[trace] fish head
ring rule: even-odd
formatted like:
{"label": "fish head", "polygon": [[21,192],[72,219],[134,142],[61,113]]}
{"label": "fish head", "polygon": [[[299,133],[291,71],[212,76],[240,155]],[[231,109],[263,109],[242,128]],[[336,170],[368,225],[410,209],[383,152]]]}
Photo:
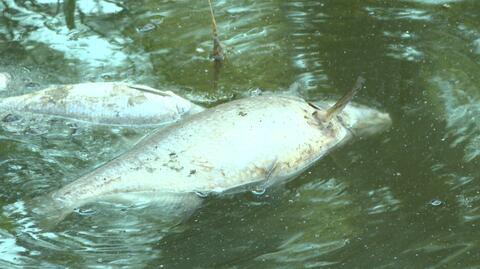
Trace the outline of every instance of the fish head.
{"label": "fish head", "polygon": [[342,112],[337,115],[338,119],[341,121],[345,128],[349,129],[353,134],[354,136],[361,137],[365,137],[373,135],[382,132],[386,130],[391,126],[392,122],[389,114],[367,106],[351,103],[344,108]]}
{"label": "fish head", "polygon": [[383,131],[390,127],[392,121],[389,114],[380,111],[363,105],[355,104],[351,102],[353,98],[363,87],[365,80],[363,77],[358,77],[355,86],[348,92],[342,96],[339,100],[334,103],[326,102],[326,105],[319,105],[310,103],[311,106],[315,107],[320,111],[316,113],[318,119],[324,122],[337,121],[352,133],[355,137],[366,137]]}
{"label": "fish head", "polygon": [[391,126],[392,122],[389,114],[367,106],[354,103],[347,104],[341,108],[341,111],[335,112],[329,115],[330,108],[335,108],[335,102],[331,101],[319,101],[315,102],[309,102],[310,105],[317,109],[317,118],[322,122],[336,121],[349,131],[356,137],[366,137],[385,131]]}
{"label": "fish head", "polygon": [[188,112],[188,115],[191,115],[196,114],[205,110],[205,108],[201,106],[194,103],[192,103],[187,100],[187,102],[190,102],[186,105],[190,106],[190,108]]}

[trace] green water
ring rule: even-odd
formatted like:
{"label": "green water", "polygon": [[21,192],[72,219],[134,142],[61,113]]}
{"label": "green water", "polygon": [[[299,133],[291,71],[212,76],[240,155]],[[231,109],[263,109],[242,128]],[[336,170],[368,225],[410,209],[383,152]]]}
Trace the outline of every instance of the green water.
{"label": "green water", "polygon": [[[207,198],[203,207],[182,223],[176,224],[155,217],[151,208],[143,210],[112,210],[116,205],[96,205],[69,216],[51,231],[39,230],[29,216],[18,213],[0,214],[0,268],[365,268],[480,268],[480,89],[480,2],[474,0],[346,1],[214,1],[221,38],[226,48],[227,61],[217,75],[208,56],[211,50],[210,21],[207,1],[55,1],[51,0],[25,1],[0,0],[0,72],[7,72],[14,76],[10,88],[0,94],[5,96],[34,91],[52,84],[118,80],[174,88],[175,92],[199,104],[209,106],[259,92],[290,91],[309,100],[339,96],[351,87],[359,74],[367,79],[366,87],[356,101],[390,112],[394,126],[386,133],[345,146],[322,160],[284,188],[269,190],[261,196],[248,193],[225,197]],[[56,189],[126,150],[149,130],[139,129],[96,127],[65,120],[22,119],[14,122],[0,122],[0,206],[18,203]]]}

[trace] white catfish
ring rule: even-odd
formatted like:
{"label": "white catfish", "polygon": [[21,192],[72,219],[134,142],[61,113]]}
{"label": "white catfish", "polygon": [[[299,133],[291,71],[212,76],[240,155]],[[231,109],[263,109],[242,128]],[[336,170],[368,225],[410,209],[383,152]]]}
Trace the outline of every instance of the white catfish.
{"label": "white catfish", "polygon": [[4,98],[0,99],[0,111],[15,112],[26,112],[57,116],[98,124],[115,125],[159,125],[176,121],[184,116],[201,112],[203,108],[169,91],[163,91],[142,85],[134,85],[117,82],[98,82],[96,83],[87,83],[53,86],[46,89],[23,95]]}
{"label": "white catfish", "polygon": [[199,206],[196,197],[216,193],[243,191],[260,187],[265,188],[273,184],[281,183],[296,176],[335,148],[343,144],[355,136],[367,136],[384,130],[392,123],[389,115],[364,106],[352,104],[347,105],[354,93],[348,95],[332,106],[332,102],[309,103],[298,97],[269,95],[246,98],[219,105],[177,122],[167,128],[158,130],[137,144],[130,150],[51,194],[37,203],[37,213],[59,220],[76,208],[95,201],[126,197],[149,197],[162,202],[166,208],[173,208],[179,205],[193,207]]}

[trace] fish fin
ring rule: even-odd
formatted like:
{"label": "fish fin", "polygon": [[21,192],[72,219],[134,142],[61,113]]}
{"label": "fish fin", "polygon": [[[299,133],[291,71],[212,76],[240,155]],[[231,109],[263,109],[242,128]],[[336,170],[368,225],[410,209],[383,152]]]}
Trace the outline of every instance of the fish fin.
{"label": "fish fin", "polygon": [[266,174],[266,182],[268,182],[270,180],[273,173],[276,170],[278,162],[278,157],[275,157],[275,158],[272,163],[268,170],[268,172]]}
{"label": "fish fin", "polygon": [[255,186],[253,192],[257,194],[263,194],[266,190],[266,189],[274,184],[275,183],[271,181],[272,175],[275,171],[277,167],[278,163],[278,157],[275,157],[271,164],[266,171],[265,175],[265,179],[259,184]]}
{"label": "fish fin", "polygon": [[169,97],[172,95],[165,91],[163,91],[146,86],[136,85],[126,85],[130,88],[145,92],[154,94],[162,96]]}
{"label": "fish fin", "polygon": [[329,121],[334,117],[340,113],[345,107],[353,98],[363,86],[364,82],[365,84],[365,80],[363,77],[359,76],[354,86],[351,91],[350,91],[343,96],[331,107],[327,110],[324,116],[324,121]]}
{"label": "fish fin", "polygon": [[308,104],[309,105],[315,109],[318,110],[322,109],[324,108],[320,107],[319,106],[312,102],[307,102]]}

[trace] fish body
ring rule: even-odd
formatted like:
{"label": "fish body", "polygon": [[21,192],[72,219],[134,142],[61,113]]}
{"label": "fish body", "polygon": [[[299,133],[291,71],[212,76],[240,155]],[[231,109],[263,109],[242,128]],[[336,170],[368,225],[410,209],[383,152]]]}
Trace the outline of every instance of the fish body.
{"label": "fish body", "polygon": [[[168,197],[185,197],[189,195],[246,191],[281,183],[297,175],[335,148],[345,143],[355,135],[362,136],[379,132],[387,128],[391,121],[387,114],[366,107],[350,104],[335,116],[327,121],[322,116],[326,108],[332,106],[330,102],[308,103],[300,98],[288,96],[257,96],[229,102],[204,111],[172,124],[167,128],[159,129],[135,145],[132,149],[49,195],[49,208],[51,204],[65,215],[73,209],[94,201],[133,194],[160,196],[168,194]],[[167,205],[169,200],[177,203],[179,199],[162,199]]]}
{"label": "fish body", "polygon": [[169,91],[161,91],[147,86],[113,82],[100,82],[98,83],[87,83],[53,86],[46,89],[23,95],[4,98],[0,99],[0,111],[15,112],[25,112],[56,116],[98,124],[115,125],[155,125],[168,123],[176,121],[182,117],[200,112],[203,108]]}
{"label": "fish body", "polygon": [[6,73],[0,72],[0,91],[2,91],[6,90],[12,78],[10,74]]}

